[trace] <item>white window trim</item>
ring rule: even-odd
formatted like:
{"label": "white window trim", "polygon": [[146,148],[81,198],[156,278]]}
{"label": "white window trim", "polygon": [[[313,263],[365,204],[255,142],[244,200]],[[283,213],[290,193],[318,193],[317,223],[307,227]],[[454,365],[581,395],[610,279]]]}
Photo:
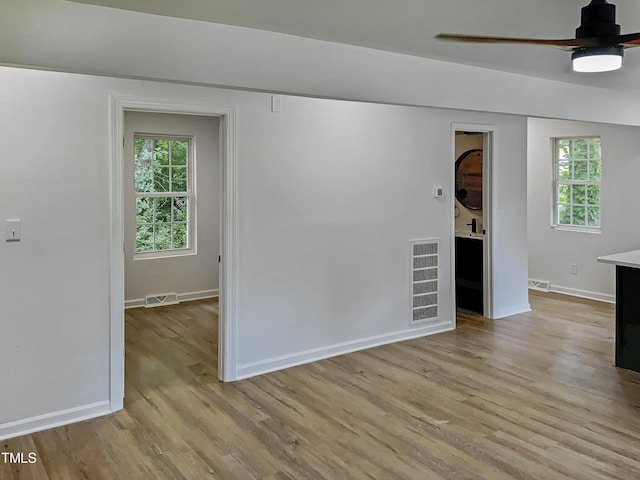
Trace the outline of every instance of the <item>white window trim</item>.
{"label": "white window trim", "polygon": [[[552,138],[552,153],[553,157],[552,166],[552,192],[551,215],[551,229],[561,231],[596,234],[600,234],[602,229],[602,178],[598,181],[577,181],[573,180],[570,184],[598,185],[600,188],[600,197],[598,205],[600,209],[600,226],[585,226],[560,224],[558,221],[559,210],[558,205],[558,187],[560,180],[558,177],[559,168],[558,143],[561,140],[590,139],[600,139],[601,153],[602,151],[602,138],[598,135],[580,135],[578,136],[561,136]],[[602,162],[602,154],[600,159]]]}
{"label": "white window trim", "polygon": [[[195,160],[196,140],[195,136],[184,135],[158,134],[134,132],[134,138],[139,137],[169,140],[188,140],[187,169],[187,190],[186,194],[182,192],[134,192],[134,203],[137,198],[144,197],[187,197],[189,206],[187,213],[187,248],[179,249],[160,250],[145,252],[137,252],[137,241],[134,236],[134,261],[190,256],[197,254],[197,231],[196,224],[197,215],[195,179]],[[135,178],[135,167],[134,169],[134,180]]]}

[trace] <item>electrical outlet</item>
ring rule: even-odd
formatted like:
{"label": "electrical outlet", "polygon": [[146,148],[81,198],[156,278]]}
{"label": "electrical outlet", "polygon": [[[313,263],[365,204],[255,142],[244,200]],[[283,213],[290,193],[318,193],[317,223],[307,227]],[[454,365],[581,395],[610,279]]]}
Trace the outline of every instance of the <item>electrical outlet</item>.
{"label": "electrical outlet", "polygon": [[578,268],[577,264],[570,264],[571,270],[571,274],[576,275],[578,274]]}

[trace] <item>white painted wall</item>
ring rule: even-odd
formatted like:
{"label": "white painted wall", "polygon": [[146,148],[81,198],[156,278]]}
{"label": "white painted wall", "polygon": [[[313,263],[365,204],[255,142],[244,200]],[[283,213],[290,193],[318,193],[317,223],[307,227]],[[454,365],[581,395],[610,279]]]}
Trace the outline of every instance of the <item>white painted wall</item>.
{"label": "white painted wall", "polygon": [[[333,346],[369,337],[384,336],[407,329],[409,279],[406,268],[408,240],[435,237],[442,238],[441,279],[442,315],[451,317],[450,237],[453,207],[450,191],[443,203],[431,198],[432,185],[449,185],[453,172],[450,147],[451,123],[496,124],[494,192],[503,208],[495,212],[495,310],[498,316],[528,309],[526,278],[526,206],[524,202],[526,187],[526,132],[523,118],[479,113],[349,103],[303,98],[283,100],[283,113],[274,116],[264,106],[253,110],[249,118],[241,120],[241,132],[246,128],[254,131],[253,142],[242,146],[241,189],[245,191],[241,201],[241,237],[263,239],[259,244],[239,244],[242,265],[262,265],[268,257],[276,268],[242,278],[241,317],[257,319],[239,324],[239,336],[243,338],[238,357],[241,376],[295,361],[287,355],[312,355]],[[264,331],[258,318],[275,322],[281,340],[265,347]],[[263,159],[254,163],[246,161],[245,156]],[[259,217],[263,222],[247,223]]]}
{"label": "white painted wall", "polygon": [[[611,266],[597,263],[596,258],[603,255],[630,250],[640,249],[640,226],[637,221],[637,208],[633,198],[633,192],[637,191],[637,180],[640,176],[640,129],[610,124],[578,122],[530,118],[528,124],[528,218],[529,278],[550,281],[553,290],[612,301],[615,294],[615,269]],[[601,234],[551,230],[553,155],[552,138],[562,136],[584,136],[601,136],[603,155],[603,172],[601,188],[602,225]],[[573,276],[570,272],[570,264],[578,264],[578,274]]]}
{"label": "white painted wall", "polygon": [[491,225],[491,235],[493,288],[493,318],[500,318],[530,310],[526,283],[527,265],[521,260],[527,256],[527,246],[526,227],[521,229],[521,225],[526,225],[527,212],[525,199],[527,186],[526,169],[521,166],[526,163],[526,130],[521,130],[520,117],[511,117],[506,124],[496,123],[497,129],[492,133],[491,174],[492,200]]}
{"label": "white painted wall", "polygon": [[[147,295],[174,292],[180,294],[193,294],[210,295],[218,291],[218,261],[220,233],[221,188],[219,146],[219,119],[215,117],[127,112],[125,116],[125,180],[124,184],[125,202],[125,301],[136,304]],[[195,174],[194,178],[197,210],[196,215],[196,253],[192,255],[161,258],[134,259],[135,249],[135,195],[133,183],[133,133],[150,133],[180,136],[192,136],[195,149]]]}
{"label": "white painted wall", "polygon": [[63,71],[187,82],[397,104],[428,106],[640,125],[640,96],[607,89],[593,88],[382,51],[239,27],[151,15],[59,0],[3,0],[0,18],[0,63],[33,66]]}
{"label": "white painted wall", "polygon": [[281,113],[271,113],[268,94],[7,68],[0,68],[0,79],[5,93],[0,98],[0,121],[5,159],[0,165],[0,218],[22,218],[23,242],[0,244],[0,264],[6,273],[0,277],[3,334],[0,338],[0,362],[13,368],[0,371],[3,407],[0,411],[0,437],[69,419],[63,411],[75,407],[76,417],[108,412],[109,350],[109,186],[110,178],[109,95],[209,102],[236,109],[238,120],[238,328],[237,375],[246,376],[344,350],[426,333],[430,328],[409,327],[409,240],[436,237],[441,238],[441,328],[453,327],[451,272],[452,192],[439,201],[430,197],[433,184],[449,185],[452,179],[451,122],[496,125],[494,189],[498,206],[494,216],[496,304],[504,312],[526,305],[526,150],[526,119],[522,117],[283,96]]}
{"label": "white painted wall", "polygon": [[0,127],[3,145],[3,159],[0,163],[0,219],[17,218],[22,219],[22,240],[18,243],[0,243],[0,305],[0,365],[0,437],[15,431],[5,423],[80,407],[84,408],[108,400],[109,336],[109,195],[109,119],[106,92],[98,95],[87,77],[2,68],[0,74],[3,90],[0,94]]}

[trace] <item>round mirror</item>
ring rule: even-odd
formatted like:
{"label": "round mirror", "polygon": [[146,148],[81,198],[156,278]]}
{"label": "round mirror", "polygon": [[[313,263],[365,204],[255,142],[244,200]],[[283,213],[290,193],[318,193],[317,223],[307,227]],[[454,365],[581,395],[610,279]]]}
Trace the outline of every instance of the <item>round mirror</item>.
{"label": "round mirror", "polygon": [[465,207],[471,210],[482,210],[482,173],[483,149],[471,149],[460,155],[455,164],[455,195],[457,200]]}

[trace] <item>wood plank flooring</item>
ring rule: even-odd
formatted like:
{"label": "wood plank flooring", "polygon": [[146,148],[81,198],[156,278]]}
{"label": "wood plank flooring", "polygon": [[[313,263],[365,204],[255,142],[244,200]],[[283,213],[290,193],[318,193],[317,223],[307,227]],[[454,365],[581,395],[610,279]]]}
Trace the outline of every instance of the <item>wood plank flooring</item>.
{"label": "wood plank flooring", "polygon": [[230,384],[218,383],[215,365],[217,302],[201,301],[163,308],[127,310],[126,318],[126,409],[110,416],[1,442],[2,452],[37,452],[38,462],[33,465],[5,465],[0,457],[0,479],[24,480],[93,479],[183,479],[294,480],[314,479],[539,480],[543,479],[626,480],[640,478],[640,374],[613,368],[614,306],[560,295],[532,293],[533,312],[493,321],[461,311],[456,331],[350,354]]}

